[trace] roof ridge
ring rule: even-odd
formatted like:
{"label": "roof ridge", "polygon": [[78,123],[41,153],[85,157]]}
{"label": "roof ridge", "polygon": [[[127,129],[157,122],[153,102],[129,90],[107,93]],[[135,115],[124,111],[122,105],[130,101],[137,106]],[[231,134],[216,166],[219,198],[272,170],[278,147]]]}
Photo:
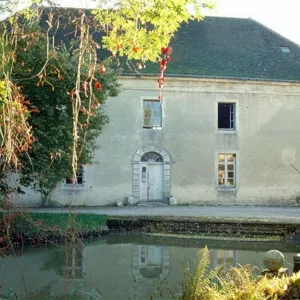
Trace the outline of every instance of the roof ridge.
{"label": "roof ridge", "polygon": [[248,17],[240,17],[226,16],[222,16],[208,15],[204,15],[204,19],[203,21],[207,18],[216,18],[231,19],[244,20],[251,19]]}
{"label": "roof ridge", "polygon": [[295,46],[300,49],[300,45],[286,37],[282,35],[276,31],[272,29],[266,25],[250,17],[249,18],[250,20],[254,22],[263,27],[274,34],[287,41],[291,43]]}

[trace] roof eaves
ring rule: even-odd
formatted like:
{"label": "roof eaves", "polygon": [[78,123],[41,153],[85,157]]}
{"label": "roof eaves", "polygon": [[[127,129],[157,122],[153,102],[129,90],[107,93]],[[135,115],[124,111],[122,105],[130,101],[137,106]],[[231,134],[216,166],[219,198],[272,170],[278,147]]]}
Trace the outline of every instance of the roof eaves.
{"label": "roof eaves", "polygon": [[[220,76],[212,76],[196,75],[176,74],[167,74],[166,77],[170,77],[189,78],[196,78],[219,79],[227,79],[245,81],[258,81],[277,82],[298,83],[300,83],[300,80],[292,80],[280,79],[260,78],[240,77]],[[139,78],[144,77],[156,77],[159,75],[155,73],[122,73],[119,75],[124,76],[134,76]]]}

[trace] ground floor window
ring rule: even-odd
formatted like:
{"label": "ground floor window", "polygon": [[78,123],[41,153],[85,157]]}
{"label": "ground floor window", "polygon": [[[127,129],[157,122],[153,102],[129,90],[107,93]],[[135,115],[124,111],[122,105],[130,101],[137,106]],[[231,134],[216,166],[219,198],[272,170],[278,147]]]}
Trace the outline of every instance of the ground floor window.
{"label": "ground floor window", "polygon": [[66,178],[66,182],[64,183],[69,184],[82,184],[84,183],[83,178],[84,177],[83,166],[80,166],[77,173],[76,174],[76,178],[72,177],[68,177]]}
{"label": "ground floor window", "polygon": [[65,259],[64,274],[65,278],[69,279],[82,278],[85,276],[85,256],[84,247],[80,245],[75,245],[71,246],[67,246],[65,250]]}
{"label": "ground floor window", "polygon": [[233,187],[235,187],[236,183],[236,154],[232,153],[219,153],[218,156],[218,186]]}

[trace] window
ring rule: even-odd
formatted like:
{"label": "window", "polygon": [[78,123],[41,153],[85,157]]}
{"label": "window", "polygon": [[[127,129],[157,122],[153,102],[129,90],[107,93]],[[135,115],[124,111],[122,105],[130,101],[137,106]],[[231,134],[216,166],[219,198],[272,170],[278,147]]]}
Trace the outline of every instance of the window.
{"label": "window", "polygon": [[163,162],[163,159],[161,155],[155,152],[149,152],[145,153],[141,158],[141,161],[144,162]]}
{"label": "window", "polygon": [[235,130],[236,128],[236,123],[235,116],[236,114],[235,109],[236,111],[235,103],[218,103],[218,129],[231,130]]}
{"label": "window", "polygon": [[290,51],[289,47],[283,46],[280,47],[280,48],[283,53],[290,53]]}
{"label": "window", "polygon": [[234,250],[217,250],[217,266],[220,266],[220,270],[226,270],[230,267],[235,267],[236,265],[236,251]]}
{"label": "window", "polygon": [[71,245],[73,246],[68,246],[65,250],[65,256],[64,277],[68,279],[83,278],[85,274],[85,254],[84,249],[82,245]]}
{"label": "window", "polygon": [[161,102],[157,100],[144,100],[143,103],[144,122],[143,127],[146,128],[153,128],[153,129],[162,127],[162,113]]}
{"label": "window", "polygon": [[84,167],[80,166],[79,170],[76,174],[76,179],[75,181],[73,177],[66,178],[66,184],[78,184],[82,185],[84,183],[83,180],[83,168]]}
{"label": "window", "polygon": [[142,181],[141,179],[142,183],[146,183],[146,167],[142,167]]}
{"label": "window", "polygon": [[231,187],[235,187],[236,183],[236,155],[234,154],[218,154],[218,186]]}

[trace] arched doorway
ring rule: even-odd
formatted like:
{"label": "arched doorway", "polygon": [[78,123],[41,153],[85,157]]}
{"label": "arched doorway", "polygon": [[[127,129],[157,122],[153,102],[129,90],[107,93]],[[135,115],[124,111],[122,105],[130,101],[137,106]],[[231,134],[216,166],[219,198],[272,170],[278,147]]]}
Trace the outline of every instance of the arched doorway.
{"label": "arched doorway", "polygon": [[133,163],[133,197],[137,198],[141,201],[160,201],[167,200],[170,196],[170,182],[171,180],[170,175],[171,159],[169,153],[164,149],[155,145],[150,145],[142,148],[137,151],[134,156]]}
{"label": "arched doorway", "polygon": [[156,281],[165,280],[169,274],[170,268],[170,251],[169,247],[156,246],[150,245],[133,245],[132,258],[132,274],[136,281],[140,282],[144,282],[153,283],[156,279]]}

